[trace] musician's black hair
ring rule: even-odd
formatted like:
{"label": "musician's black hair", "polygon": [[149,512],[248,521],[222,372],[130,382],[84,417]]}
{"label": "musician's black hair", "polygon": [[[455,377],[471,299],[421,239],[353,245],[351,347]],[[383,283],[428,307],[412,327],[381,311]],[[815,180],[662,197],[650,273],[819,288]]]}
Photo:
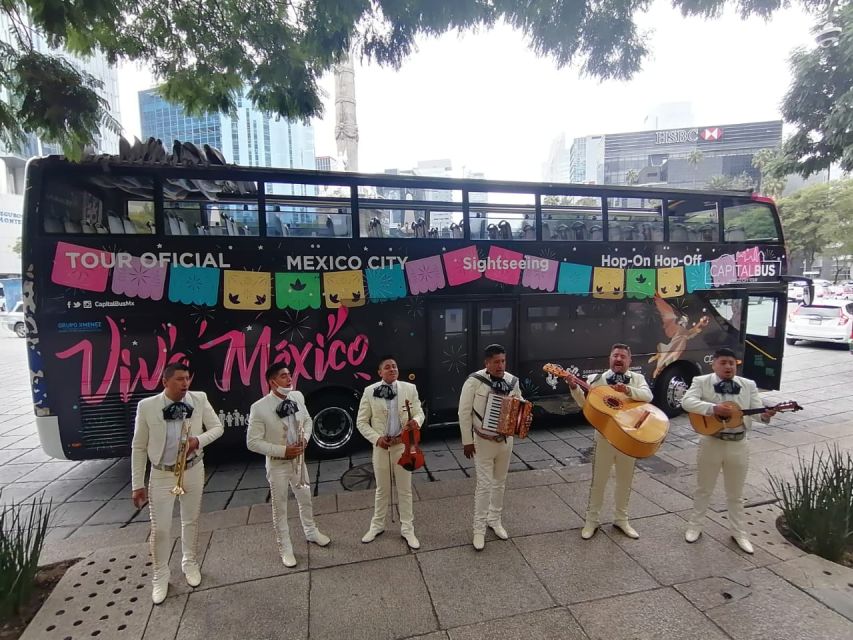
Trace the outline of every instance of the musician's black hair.
{"label": "musician's black hair", "polygon": [[166,380],[170,379],[176,372],[181,371],[185,371],[192,375],[191,369],[184,363],[177,362],[167,365],[164,369],[162,377]]}
{"label": "musician's black hair", "polygon": [[631,349],[629,345],[622,343],[614,343],[610,349],[611,354],[613,350],[618,349],[624,350],[628,352],[629,353],[631,353]]}
{"label": "musician's black hair", "polygon": [[268,382],[275,377],[276,377],[281,370],[288,368],[288,365],[280,361],[269,366],[265,373],[265,378]]}
{"label": "musician's black hair", "polygon": [[381,369],[383,363],[388,360],[394,360],[396,363],[396,357],[392,354],[386,354],[381,356],[379,360],[377,362],[377,370]]}
{"label": "musician's black hair", "polygon": [[729,357],[737,359],[735,352],[730,349],[726,348],[720,348],[713,353],[712,359],[715,360],[721,357]]}
{"label": "musician's black hair", "polygon": [[489,359],[494,356],[502,354],[506,354],[506,349],[502,345],[494,343],[487,346],[484,351],[484,358]]}

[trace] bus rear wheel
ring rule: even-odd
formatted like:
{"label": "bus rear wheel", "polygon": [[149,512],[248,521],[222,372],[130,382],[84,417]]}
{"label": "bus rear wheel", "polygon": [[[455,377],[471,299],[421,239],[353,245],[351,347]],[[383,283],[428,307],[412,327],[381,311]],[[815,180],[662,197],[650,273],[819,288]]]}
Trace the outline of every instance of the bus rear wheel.
{"label": "bus rear wheel", "polygon": [[17,336],[21,338],[27,338],[27,332],[25,324],[23,322],[19,322],[14,325],[14,331]]}
{"label": "bus rear wheel", "polygon": [[658,378],[655,385],[655,404],[670,417],[674,417],[682,413],[681,402],[684,394],[690,386],[695,373],[685,366],[681,365],[673,365],[664,370]]}
{"label": "bus rear wheel", "polygon": [[354,392],[340,391],[322,392],[314,396],[309,403],[309,407],[313,420],[313,431],[311,441],[311,450],[318,456],[322,458],[330,458],[346,455],[353,447],[356,435],[355,418],[357,414],[358,398]]}

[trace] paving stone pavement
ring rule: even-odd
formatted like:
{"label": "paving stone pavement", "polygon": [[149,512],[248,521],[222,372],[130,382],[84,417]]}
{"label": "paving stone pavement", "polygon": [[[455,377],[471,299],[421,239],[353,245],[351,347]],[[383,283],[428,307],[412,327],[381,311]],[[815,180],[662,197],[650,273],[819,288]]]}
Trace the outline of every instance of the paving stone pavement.
{"label": "paving stone pavement", "polygon": [[[42,492],[54,501],[55,513],[42,563],[75,556],[86,559],[71,570],[29,628],[24,638],[82,637],[165,638],[203,636],[253,638],[280,637],[285,624],[288,637],[335,638],[345,634],[375,638],[471,638],[499,632],[507,637],[626,638],[852,638],[853,575],[833,564],[834,572],[784,541],[768,522],[776,521],[766,474],[788,475],[799,457],[833,444],[853,451],[852,398],[843,385],[853,369],[850,353],[835,347],[788,347],[782,391],[765,394],[767,401],[797,400],[807,411],[778,415],[771,427],[755,429],[750,441],[752,459],[747,491],[755,556],[742,555],[728,536],[722,482],[718,485],[702,540],[688,548],[680,540],[695,481],[695,445],[698,439],[683,417],[673,420],[666,442],[655,457],[639,462],[630,509],[642,539],[631,542],[607,526],[590,541],[581,544],[578,533],[588,490],[593,430],[575,420],[534,430],[513,456],[507,494],[505,522],[513,538],[505,543],[489,535],[486,552],[475,554],[469,543],[473,470],[453,429],[426,434],[427,468],[415,476],[415,516],[422,549],[414,555],[391,530],[369,546],[358,541],[370,518],[372,491],[342,491],[340,473],[369,461],[367,449],[337,460],[310,463],[316,515],[335,543],[326,549],[296,544],[299,567],[290,571],[277,563],[261,457],[208,463],[202,522],[205,582],[195,591],[186,586],[174,560],[171,596],[161,607],[151,607],[147,572],[147,511],[129,507],[129,460],[53,461],[41,452],[35,435],[22,341],[0,336],[0,353],[14,373],[3,380],[5,401],[0,417],[0,502],[25,501]],[[412,627],[397,626],[393,601],[398,593],[429,601],[412,610]],[[785,625],[777,625],[763,609],[742,605],[742,600],[765,603]],[[348,617],[339,615],[340,599],[344,596]],[[121,571],[111,569],[123,552]],[[608,494],[604,517],[613,506]],[[347,620],[359,626],[354,635]],[[132,584],[139,596],[120,583]]]}
{"label": "paving stone pavement", "polygon": [[305,543],[297,520],[290,520],[298,566],[290,570],[279,562],[268,504],[202,514],[199,543],[203,581],[195,590],[187,586],[180,571],[180,541],[173,544],[169,598],[156,608],[150,601],[150,564],[145,523],[47,543],[41,562],[82,557],[65,575],[22,636],[22,640],[74,639],[96,637],[155,640],[216,638],[227,640],[362,638],[366,640],[509,638],[625,639],[846,640],[853,636],[853,571],[804,553],[787,543],[767,522],[777,514],[764,505],[748,511],[749,529],[757,549],[754,557],[741,552],[730,539],[721,514],[715,514],[697,544],[684,543],[685,514],[662,505],[682,506],[673,491],[643,471],[636,473],[635,496],[657,507],[652,515],[633,517],[640,539],[630,540],[613,527],[603,526],[589,542],[580,539],[581,516],[573,506],[588,488],[575,469],[521,471],[510,476],[504,522],[511,536],[507,542],[488,535],[485,551],[475,552],[470,542],[474,479],[430,483],[416,488],[415,521],[422,548],[413,553],[392,526],[370,545],[359,541],[370,520],[369,491],[318,496],[318,524],[333,540],[327,548]]}

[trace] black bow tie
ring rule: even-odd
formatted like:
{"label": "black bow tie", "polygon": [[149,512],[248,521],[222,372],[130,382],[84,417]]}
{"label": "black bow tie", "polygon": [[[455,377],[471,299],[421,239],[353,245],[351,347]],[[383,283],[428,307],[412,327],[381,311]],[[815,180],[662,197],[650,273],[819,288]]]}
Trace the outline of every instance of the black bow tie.
{"label": "black bow tie", "polygon": [[509,394],[512,388],[506,380],[502,378],[496,378],[490,375],[491,382],[491,386],[494,392],[501,395],[505,395]]}
{"label": "black bow tie", "polygon": [[722,380],[714,385],[714,389],[716,393],[722,394],[735,395],[740,394],[741,386],[732,380]]}
{"label": "black bow tie", "polygon": [[621,383],[624,384],[628,384],[630,381],[630,375],[626,373],[614,373],[606,378],[606,383],[609,385],[613,385]]}
{"label": "black bow tie", "polygon": [[284,399],[276,408],[276,414],[281,418],[293,415],[298,411],[297,403],[293,401],[288,399]]}
{"label": "black bow tie", "polygon": [[385,384],[380,384],[374,391],[374,397],[390,400],[396,397],[396,393],[391,385]]}
{"label": "black bow tie", "polygon": [[163,414],[164,420],[170,421],[175,420],[182,420],[190,418],[194,408],[183,402],[179,401],[180,402],[174,402],[163,409]]}

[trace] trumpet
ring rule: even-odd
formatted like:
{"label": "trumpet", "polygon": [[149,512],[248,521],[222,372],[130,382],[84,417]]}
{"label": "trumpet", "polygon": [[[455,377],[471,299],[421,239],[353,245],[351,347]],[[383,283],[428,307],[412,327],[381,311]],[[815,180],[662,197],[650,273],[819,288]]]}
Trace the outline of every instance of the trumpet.
{"label": "trumpet", "polygon": [[[310,483],[307,472],[307,469],[304,463],[304,447],[302,451],[293,461],[294,467],[294,471],[297,476],[297,480],[294,486],[296,488],[306,488],[310,487]],[[298,442],[301,444],[304,440],[305,436],[303,426],[300,422],[299,433],[299,438]]]}
{"label": "trumpet", "polygon": [[184,479],[184,475],[187,459],[187,452],[189,439],[190,421],[184,418],[182,425],[178,452],[174,469],[174,474],[176,477],[176,485],[171,489],[171,493],[176,496],[184,495],[185,491],[183,487]]}

